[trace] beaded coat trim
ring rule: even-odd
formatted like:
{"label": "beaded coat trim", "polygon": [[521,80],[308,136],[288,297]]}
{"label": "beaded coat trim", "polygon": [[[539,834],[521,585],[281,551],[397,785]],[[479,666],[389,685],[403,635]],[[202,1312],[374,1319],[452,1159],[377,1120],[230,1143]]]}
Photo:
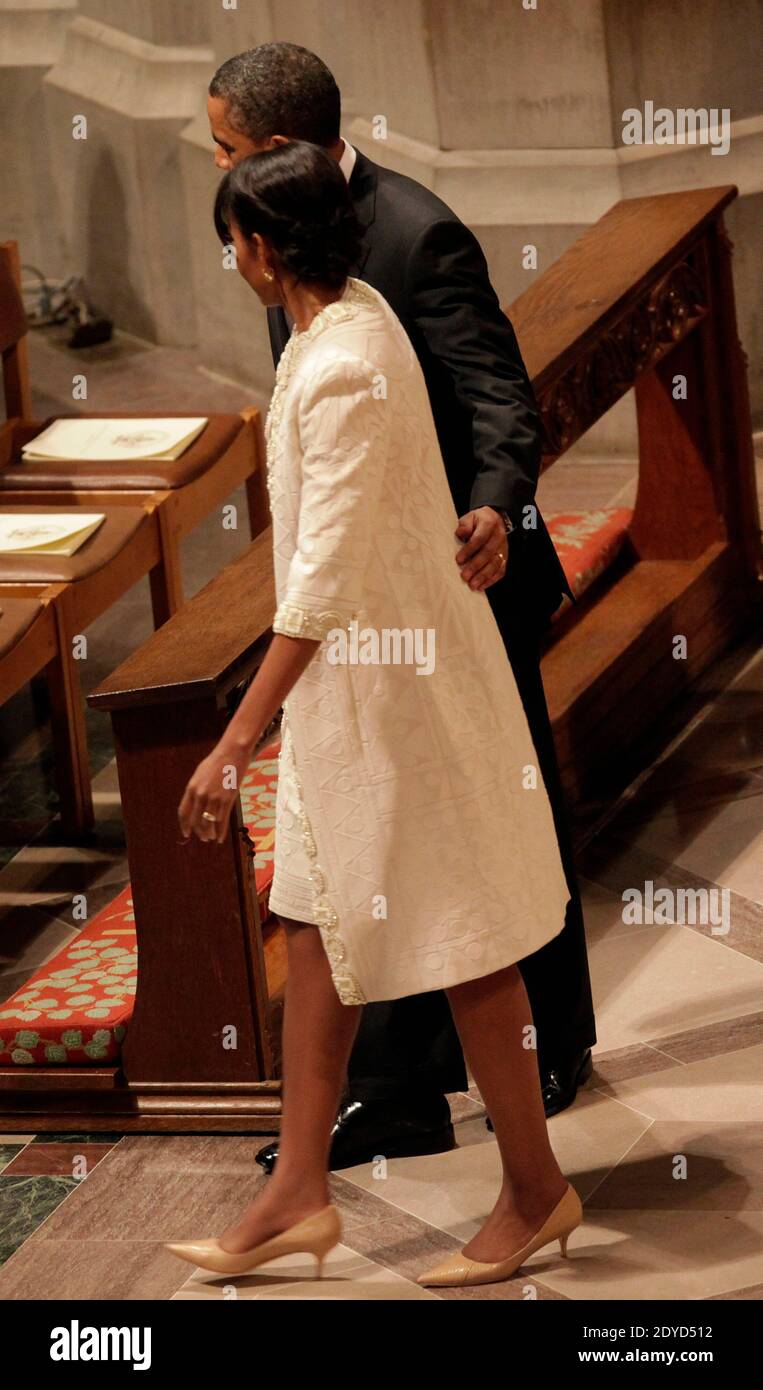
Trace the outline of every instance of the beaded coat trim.
{"label": "beaded coat trim", "polygon": [[346,627],[344,615],[337,611],[330,610],[317,613],[303,606],[283,602],[278,608],[272,623],[273,631],[289,636],[300,637],[323,641],[333,629]]}
{"label": "beaded coat trim", "polygon": [[347,952],[340,933],[338,915],[331,905],[327,895],[325,876],[317,860],[317,850],[309,818],[305,810],[303,788],[298,772],[287,714],[285,710],[282,725],[282,735],[283,745],[289,740],[289,752],[298,800],[298,815],[304,847],[310,863],[310,876],[312,885],[315,917],[329,963],[333,982],[341,1003],[346,1005],[363,1004],[367,1001],[355,977],[346,963]]}

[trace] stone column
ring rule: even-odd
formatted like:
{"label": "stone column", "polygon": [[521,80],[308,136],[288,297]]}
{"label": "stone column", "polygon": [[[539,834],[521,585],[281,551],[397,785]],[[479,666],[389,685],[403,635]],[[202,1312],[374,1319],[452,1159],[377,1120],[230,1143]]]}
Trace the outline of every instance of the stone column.
{"label": "stone column", "polygon": [[[740,334],[749,360],[749,377],[753,420],[763,424],[763,292],[759,249],[763,241],[763,15],[761,0],[734,0],[734,5],[719,5],[712,0],[673,0],[669,6],[653,0],[634,5],[628,0],[610,0],[605,7],[614,141],[617,148],[623,198],[700,186],[737,185],[740,195],[726,212],[726,222],[734,247],[734,273]],[[730,125],[728,153],[712,154],[709,145],[685,143],[622,146],[623,112],[632,107],[641,110],[648,99],[656,110],[728,108]]]}
{"label": "stone column", "polygon": [[[382,8],[364,1],[356,10],[355,50],[359,55],[354,87],[361,96],[347,128],[348,137],[371,158],[407,174],[431,188],[470,226],[482,244],[499,301],[507,306],[591,224],[622,196],[613,139],[602,0],[575,0],[575,4],[525,6],[521,0],[471,0],[467,5],[458,0],[393,0]],[[591,431],[597,447],[607,453],[636,453],[635,410],[627,401]]]}
{"label": "stone column", "polygon": [[195,341],[196,329],[188,236],[180,174],[179,132],[196,110],[212,64],[213,52],[203,44],[208,6],[158,0],[83,0],[81,12],[68,27],[63,52],[45,80],[47,142],[52,156],[61,213],[60,232],[67,271],[82,271],[92,300],[124,330],[158,343],[186,345]]}
{"label": "stone column", "polygon": [[265,42],[283,40],[298,43],[318,53],[332,69],[351,108],[351,83],[359,58],[357,34],[353,26],[353,11],[363,8],[363,0],[334,0],[317,6],[304,0],[260,0],[256,3],[239,4],[236,9],[224,9],[221,2],[210,8],[211,35],[214,55],[198,97],[196,115],[182,133],[182,171],[186,200],[186,222],[192,253],[194,295],[197,307],[199,349],[206,366],[212,371],[254,387],[256,396],[268,398],[273,383],[273,368],[264,309],[234,269],[223,269],[221,250],[212,222],[213,196],[222,175],[214,163],[214,151],[206,114],[206,91],[213,71],[230,56]]}
{"label": "stone column", "polygon": [[60,57],[67,25],[75,12],[77,0],[0,0],[0,118],[3,134],[3,152],[0,164],[0,237],[18,240],[22,262],[36,266],[47,276],[55,279],[63,272],[64,262],[58,229],[60,213],[42,115],[42,82],[46,72]]}
{"label": "stone column", "polygon": [[[538,271],[544,270],[577,235],[619,197],[616,162],[612,148],[607,62],[600,0],[579,0],[573,5],[524,8],[520,0],[497,5],[488,0],[417,0],[394,0],[383,7],[364,3],[358,7],[360,69],[355,89],[363,94],[363,110],[358,109],[348,129],[348,136],[372,158],[408,174],[431,187],[475,230],[488,256],[494,283],[503,303],[523,291],[534,272],[523,266],[522,246],[530,242],[538,249]],[[387,131],[375,118],[386,117]]]}

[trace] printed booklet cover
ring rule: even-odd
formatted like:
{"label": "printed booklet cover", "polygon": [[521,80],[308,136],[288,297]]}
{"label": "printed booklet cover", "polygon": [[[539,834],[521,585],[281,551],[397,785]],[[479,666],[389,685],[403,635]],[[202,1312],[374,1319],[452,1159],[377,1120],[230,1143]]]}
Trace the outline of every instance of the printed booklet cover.
{"label": "printed booklet cover", "polygon": [[186,418],[108,419],[59,419],[22,447],[23,458],[35,461],[114,461],[147,460],[174,461],[199,434],[208,422],[208,417],[190,417]]}
{"label": "printed booklet cover", "polygon": [[0,513],[0,553],[37,554],[58,554],[68,556],[74,554],[87,538],[95,532],[105,518],[105,514],[67,513]]}

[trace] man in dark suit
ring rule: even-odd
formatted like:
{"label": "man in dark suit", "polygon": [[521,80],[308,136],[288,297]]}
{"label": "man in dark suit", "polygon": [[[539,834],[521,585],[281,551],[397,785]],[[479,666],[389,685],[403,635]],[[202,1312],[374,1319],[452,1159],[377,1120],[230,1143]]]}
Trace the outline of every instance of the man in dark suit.
{"label": "man in dark suit", "polygon": [[[500,309],[477,238],[437,196],[414,181],[372,162],[340,137],[340,94],[331,73],[317,56],[294,44],[266,44],[230,59],[216,73],[209,88],[208,111],[218,167],[227,168],[252,153],[288,139],[306,139],[325,147],[344,171],[356,211],[366,230],[363,256],[353,272],[383,293],[408,333],[424,372],[463,544],[456,555],[465,582],[487,593],[511,662],[551,802],[570,893],[564,929],[550,943],[520,963],[537,1031],[538,1059],[546,1111],[550,1116],[569,1105],[591,1070],[590,1049],[596,1040],[582,911],[555,752],[540,672],[540,640],[552,614],[571,589],[534,500],[541,454],[537,407],[511,324]],[[331,1168],[344,1167],[382,1153],[388,1156],[442,1151],[455,1144],[446,1093],[467,1087],[464,1059],[444,992],[366,1005],[348,1069],[348,1086],[332,1137]],[[267,311],[275,364],[292,330],[282,309]],[[275,1142],[261,1151],[257,1159],[269,1172],[279,1151]]]}

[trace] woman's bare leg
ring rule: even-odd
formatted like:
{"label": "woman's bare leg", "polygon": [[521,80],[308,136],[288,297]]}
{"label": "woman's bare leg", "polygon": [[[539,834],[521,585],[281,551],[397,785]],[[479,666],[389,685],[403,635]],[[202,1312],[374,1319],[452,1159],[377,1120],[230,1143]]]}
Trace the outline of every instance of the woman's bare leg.
{"label": "woman's bare leg", "polygon": [[563,1195],[567,1185],[550,1147],[535,1048],[525,1047],[527,1026],[532,1024],[531,1010],[520,970],[514,965],[489,975],[451,988],[446,991],[467,1061],[491,1119],[502,1160],[503,1181],[496,1205],[479,1232],[464,1248],[469,1258],[488,1263],[506,1258],[535,1234]]}
{"label": "woman's bare leg", "polygon": [[327,1167],[331,1132],[337,1113],[350,1052],[360,1018],[361,1006],[340,1003],[318,927],[281,919],[286,933],[288,969],[283,1026],[283,1111],[278,1160],[263,1192],[250,1204],[239,1221],[225,1230],[219,1240],[226,1251],[241,1252],[296,1223],[329,1203]]}

